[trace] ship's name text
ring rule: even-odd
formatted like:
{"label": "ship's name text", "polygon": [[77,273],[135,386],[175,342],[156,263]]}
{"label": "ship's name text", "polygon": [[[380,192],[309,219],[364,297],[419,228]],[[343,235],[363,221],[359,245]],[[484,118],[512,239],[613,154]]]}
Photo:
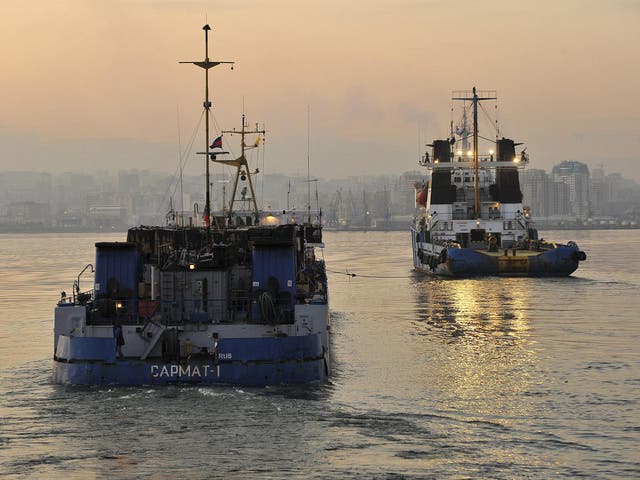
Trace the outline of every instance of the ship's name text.
{"label": "ship's name text", "polygon": [[214,372],[210,365],[205,364],[203,365],[151,365],[151,375],[153,378],[170,377],[178,376],[185,377],[207,377]]}

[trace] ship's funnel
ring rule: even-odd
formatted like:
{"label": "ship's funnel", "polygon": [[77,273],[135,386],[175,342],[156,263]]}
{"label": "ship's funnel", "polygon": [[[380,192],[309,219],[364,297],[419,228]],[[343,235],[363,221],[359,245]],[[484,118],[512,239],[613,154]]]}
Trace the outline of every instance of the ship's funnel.
{"label": "ship's funnel", "polygon": [[433,159],[434,163],[451,162],[451,146],[448,140],[434,140],[432,144],[433,150]]}
{"label": "ship's funnel", "polygon": [[517,168],[513,162],[515,157],[515,146],[519,145],[512,140],[504,138],[497,141],[497,160],[501,162],[508,162],[515,166],[499,167],[496,170],[496,184],[491,187],[491,192],[493,199],[505,203],[522,203],[522,194],[519,181],[519,176]]}
{"label": "ship's funnel", "polygon": [[502,137],[504,138],[497,140],[496,145],[496,157],[498,161],[503,162],[512,162],[515,156],[515,144],[513,140]]}

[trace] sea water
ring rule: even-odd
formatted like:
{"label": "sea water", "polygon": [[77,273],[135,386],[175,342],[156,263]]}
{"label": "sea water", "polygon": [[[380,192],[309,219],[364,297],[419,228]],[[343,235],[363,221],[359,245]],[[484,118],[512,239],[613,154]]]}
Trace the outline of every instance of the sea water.
{"label": "sea water", "polygon": [[[640,478],[640,230],[540,232],[547,240],[576,241],[589,257],[571,277],[550,279],[494,278],[459,280],[434,279],[412,272],[409,232],[325,232],[325,256],[329,272],[332,331],[333,375],[327,384],[254,388],[227,386],[70,387],[51,384],[54,306],[62,289],[69,293],[80,271],[94,260],[94,242],[124,240],[125,233],[0,235],[0,477],[5,478],[477,478]],[[80,277],[80,289],[91,289],[93,277],[87,272]]]}

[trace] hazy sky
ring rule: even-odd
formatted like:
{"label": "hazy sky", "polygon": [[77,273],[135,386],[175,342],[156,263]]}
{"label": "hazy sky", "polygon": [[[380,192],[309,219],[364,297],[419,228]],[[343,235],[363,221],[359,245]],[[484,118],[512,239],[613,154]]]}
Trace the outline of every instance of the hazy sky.
{"label": "hazy sky", "polygon": [[[55,171],[133,168],[173,171],[177,164],[179,139],[186,146],[202,111],[203,70],[177,61],[202,59],[204,54],[203,24],[212,25],[211,59],[237,61],[234,71],[220,65],[211,71],[215,121],[224,129],[238,127],[244,102],[249,121],[267,125],[266,171],[305,174],[307,154],[307,112],[310,108],[310,150],[312,173],[324,177],[401,172],[414,169],[423,144],[448,135],[452,89],[496,89],[499,97],[499,117],[502,134],[526,143],[532,167],[548,169],[560,160],[579,160],[640,181],[640,0],[537,0],[533,1],[461,0],[290,1],[194,0],[0,0],[0,53],[2,60],[0,126],[0,169]],[[203,158],[192,154],[186,167],[189,173],[201,171]],[[236,143],[225,137],[225,143],[237,151]],[[201,140],[194,151],[203,149]]]}

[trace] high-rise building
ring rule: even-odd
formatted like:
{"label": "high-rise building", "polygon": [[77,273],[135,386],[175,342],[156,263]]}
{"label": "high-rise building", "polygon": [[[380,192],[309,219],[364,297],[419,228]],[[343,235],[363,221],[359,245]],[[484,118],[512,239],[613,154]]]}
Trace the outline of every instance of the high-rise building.
{"label": "high-rise building", "polygon": [[570,202],[570,189],[569,185],[559,180],[552,180],[550,183],[548,200],[549,210],[549,216],[556,216],[565,217],[574,215]]}
{"label": "high-rise building", "polygon": [[46,203],[50,201],[52,189],[52,176],[48,173],[41,173],[22,171],[9,171],[0,173],[0,204],[6,204],[16,202],[29,202]]}
{"label": "high-rise building", "polygon": [[569,202],[571,214],[580,219],[586,219],[590,216],[589,193],[590,179],[589,170],[586,164],[575,161],[564,161],[559,164],[554,166],[552,170],[552,175],[555,180],[566,184],[569,188]]}
{"label": "high-rise building", "polygon": [[603,167],[599,166],[591,171],[590,182],[590,206],[592,214],[597,216],[606,214],[607,206],[610,199]]}
{"label": "high-rise building", "polygon": [[521,177],[521,182],[523,197],[523,203],[530,208],[530,210],[534,217],[547,217],[552,215],[550,199],[552,184],[550,177],[544,170],[536,169],[529,169],[522,172]]}

